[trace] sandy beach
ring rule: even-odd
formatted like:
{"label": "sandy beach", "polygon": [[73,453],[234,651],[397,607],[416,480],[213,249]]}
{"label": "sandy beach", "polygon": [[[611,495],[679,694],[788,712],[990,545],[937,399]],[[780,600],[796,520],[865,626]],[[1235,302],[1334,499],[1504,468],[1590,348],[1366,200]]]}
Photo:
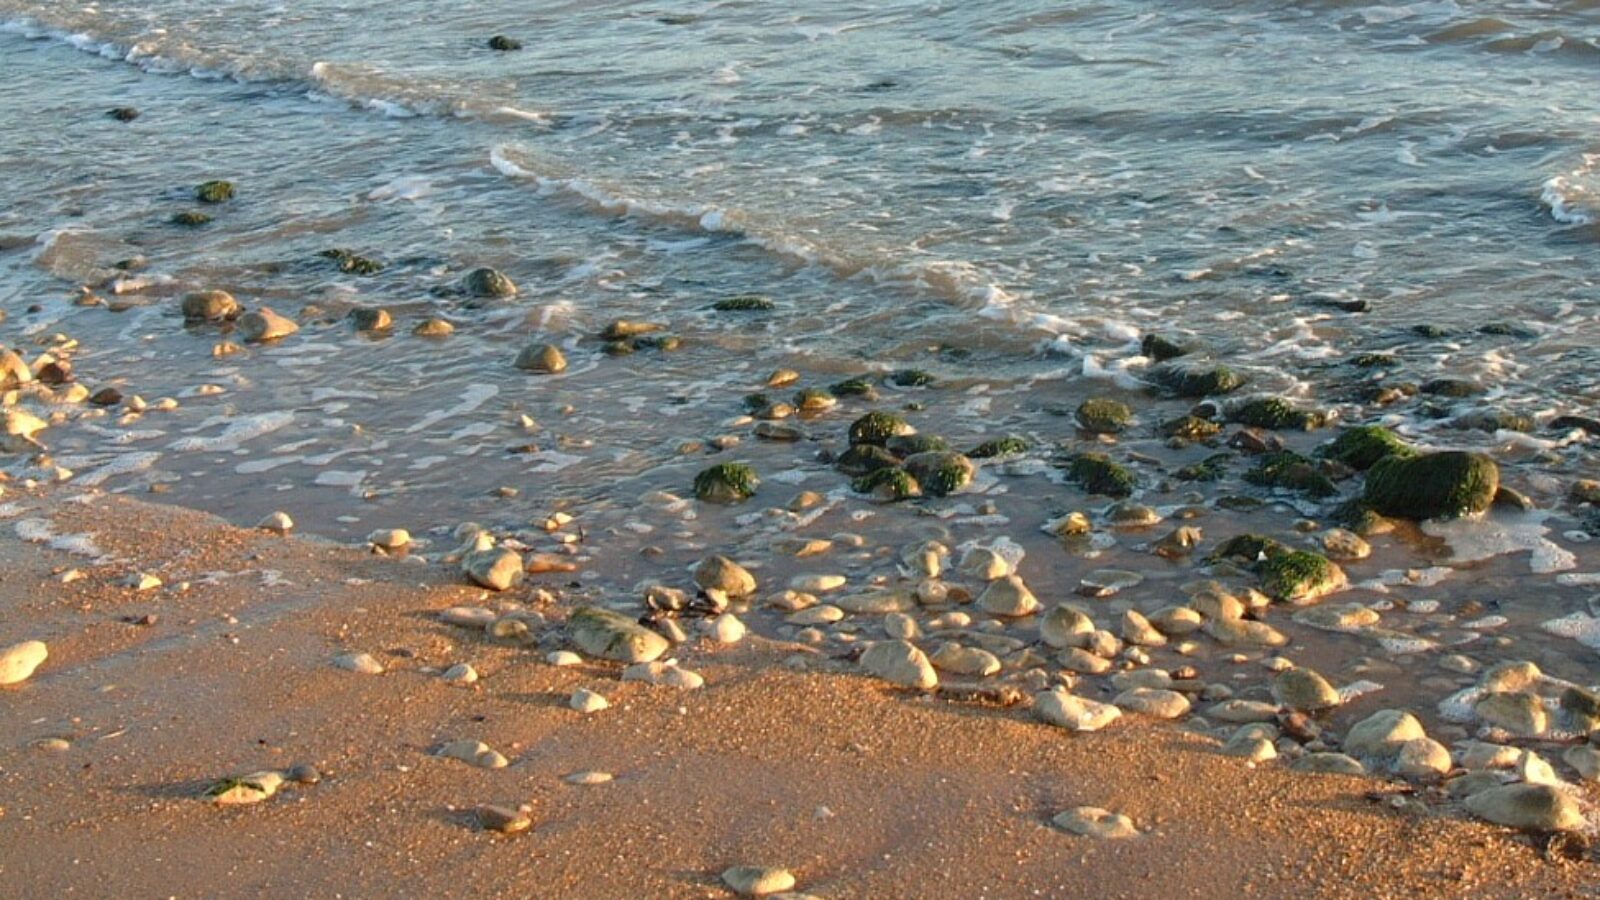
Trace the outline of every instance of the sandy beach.
{"label": "sandy beach", "polygon": [[[0,633],[48,640],[51,656],[29,682],[0,692],[1,879],[9,896],[100,896],[112,884],[122,896],[368,896],[729,897],[719,874],[737,864],[787,867],[803,893],[827,898],[1107,896],[1589,896],[1592,870],[1537,840],[1462,818],[1437,789],[1372,778],[1304,775],[1219,754],[1218,741],[1171,726],[1132,725],[1094,734],[1070,734],[1013,710],[902,691],[856,675],[796,673],[775,644],[684,645],[673,655],[707,681],[697,690],[619,682],[620,665],[549,666],[539,650],[504,644],[437,621],[441,609],[484,602],[484,593],[441,570],[348,547],[236,528],[197,513],[112,497],[34,497],[12,489],[6,499],[49,522],[54,535],[86,535],[109,561],[98,563],[1,532]],[[220,777],[312,764],[321,782],[287,785],[262,803],[222,808],[201,796]],[[1139,836],[1112,841],[1074,835],[1049,823],[1061,809],[1097,806],[1129,815]],[[481,739],[510,762],[492,771],[429,754],[443,741]],[[533,827],[515,836],[483,830],[473,810],[480,804],[527,805]],[[386,671],[370,676],[335,667],[336,656],[367,651]],[[587,716],[567,706],[576,688],[601,692],[612,707]],[[483,676],[469,687],[446,684],[439,671],[467,661]],[[118,583],[131,572],[155,575],[164,586],[140,592]],[[487,603],[517,603],[539,589],[531,584]],[[581,772],[609,773],[609,783],[569,784]]]}

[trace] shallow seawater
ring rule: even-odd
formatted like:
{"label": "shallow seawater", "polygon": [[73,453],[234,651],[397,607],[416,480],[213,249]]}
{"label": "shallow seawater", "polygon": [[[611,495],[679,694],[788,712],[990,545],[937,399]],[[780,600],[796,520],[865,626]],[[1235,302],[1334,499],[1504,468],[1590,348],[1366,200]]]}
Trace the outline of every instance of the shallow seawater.
{"label": "shallow seawater", "polygon": [[[1540,623],[1590,610],[1600,558],[1596,513],[1567,499],[1573,480],[1600,475],[1594,435],[1557,417],[1595,415],[1600,404],[1600,112],[1592,100],[1600,15],[1590,3],[1205,3],[1155,11],[1138,3],[855,4],[508,3],[334,2],[205,4],[175,0],[83,4],[0,0],[0,297],[3,343],[32,349],[70,335],[77,378],[172,408],[65,410],[44,441],[81,486],[156,495],[247,523],[284,508],[309,532],[356,540],[378,527],[406,527],[444,547],[455,524],[470,519],[554,548],[538,526],[556,508],[577,515],[584,580],[615,588],[672,576],[711,548],[763,559],[764,579],[839,566],[860,583],[893,577],[894,548],[926,535],[957,543],[1007,536],[1028,551],[1022,572],[1042,598],[1069,597],[1091,569],[1135,569],[1145,580],[1100,604],[1109,616],[1176,603],[1198,569],[1151,554],[1148,545],[1180,523],[1202,528],[1206,547],[1245,529],[1312,544],[1293,523],[1326,518],[1341,496],[1317,502],[1248,485],[1240,455],[1217,482],[1185,483],[1173,473],[1227,448],[1168,445],[1155,428],[1194,405],[1151,392],[1140,338],[1155,332],[1193,342],[1250,378],[1243,394],[1276,393],[1350,423],[1384,422],[1421,446],[1486,450],[1541,511],[1378,538],[1336,601],[1375,605],[1406,641],[1295,628],[1286,656],[1386,687],[1360,703],[1426,705],[1473,680],[1436,669],[1440,655],[1533,659],[1558,678],[1595,683],[1594,651]],[[948,499],[874,505],[828,464],[855,416],[891,407],[961,449],[1014,433],[1038,447],[1024,460],[983,466],[974,490]],[[1052,459],[1097,443],[1140,475],[1139,499],[1169,517],[1151,530],[1111,532],[1091,556],[1067,551],[1040,526],[1072,510],[1102,519],[1110,501],[1065,484]],[[279,343],[215,357],[226,330],[183,323],[178,297],[212,287],[297,319],[302,330]],[[794,420],[799,442],[758,440],[742,398],[763,390],[778,400],[855,375],[874,380],[881,398]],[[676,502],[704,466],[730,458],[752,464],[764,480],[756,502],[730,508]],[[665,323],[683,346],[610,357],[595,333],[615,318]],[[1091,395],[1133,405],[1138,424],[1113,443],[1078,435],[1070,413]],[[818,564],[771,555],[775,535],[865,534],[868,547]],[[521,286],[514,299],[476,302],[456,289],[477,266],[500,268]],[[530,340],[562,345],[572,365],[558,376],[526,375],[510,363]],[[392,334],[358,335],[345,314],[378,305],[396,316]],[[1467,398],[1380,389],[1467,378],[1485,390]],[[337,247],[378,260],[376,275],[349,274],[319,254]],[[235,200],[202,207],[193,186],[216,177],[236,182]],[[716,300],[753,292],[775,301],[768,312],[716,312]],[[808,489],[825,503],[797,516],[763,512]],[[457,326],[449,338],[417,338],[410,327],[435,315]],[[900,387],[887,373],[925,369],[933,385]],[[1283,439],[1307,453],[1337,427]],[[1249,513],[1217,505],[1228,494],[1266,501]],[[524,41],[518,53],[485,49],[500,32]],[[763,387],[780,367],[800,373],[794,387]],[[170,221],[196,209],[215,218],[194,229]],[[1394,366],[1360,369],[1358,355],[1392,354]],[[105,115],[119,105],[141,110],[131,123]]]}

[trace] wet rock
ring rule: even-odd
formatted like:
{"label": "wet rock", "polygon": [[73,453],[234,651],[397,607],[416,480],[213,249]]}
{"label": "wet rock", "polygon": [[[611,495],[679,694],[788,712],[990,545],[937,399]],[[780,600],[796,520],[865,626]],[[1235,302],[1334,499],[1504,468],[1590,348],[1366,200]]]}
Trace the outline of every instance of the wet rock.
{"label": "wet rock", "polygon": [[757,588],[757,580],[748,570],[726,556],[714,555],[705,558],[695,567],[693,575],[696,584],[703,589],[720,591],[732,598],[742,598],[753,594]]}
{"label": "wet rock", "polygon": [[487,45],[488,49],[500,52],[513,52],[523,49],[523,45],[519,40],[503,35],[495,35],[488,40]]}
{"label": "wet rock", "polygon": [[474,814],[480,827],[484,830],[505,834],[518,834],[526,831],[532,826],[532,819],[520,809],[496,805],[481,805],[475,808]]}
{"label": "wet rock", "polygon": [[485,546],[481,546],[463,555],[460,566],[463,573],[476,584],[489,590],[498,591],[509,590],[522,582],[525,572],[521,555],[509,548],[494,546],[491,538]]}
{"label": "wet rock", "polygon": [[1290,668],[1279,673],[1274,677],[1271,688],[1274,699],[1282,706],[1290,709],[1312,712],[1333,708],[1341,704],[1342,700],[1337,690],[1317,672],[1304,668]]}
{"label": "wet rock", "polygon": [[1285,450],[1264,455],[1258,461],[1257,466],[1245,474],[1245,479],[1253,484],[1293,491],[1317,499],[1333,496],[1338,491],[1332,482],[1317,466],[1314,462],[1294,452]]}
{"label": "wet rock", "polygon": [[1499,485],[1498,467],[1492,459],[1480,453],[1447,451],[1412,457],[1392,455],[1380,460],[1369,469],[1363,500],[1378,513],[1398,518],[1419,519],[1450,518],[1479,513],[1489,509]]}
{"label": "wet rock", "polygon": [[398,551],[410,545],[412,541],[411,535],[404,529],[381,529],[371,532],[367,537],[367,543],[372,546],[387,551]]}
{"label": "wet rock", "polygon": [[140,111],[134,107],[124,106],[119,107],[115,107],[107,111],[106,115],[116,121],[125,123],[133,121],[139,117]]}
{"label": "wet rock", "polygon": [[1040,603],[1019,576],[1009,575],[991,582],[978,598],[978,605],[985,612],[995,616],[1014,617],[1026,616],[1036,613],[1040,608]]}
{"label": "wet rock", "polygon": [[791,891],[796,886],[796,879],[788,870],[774,867],[752,866],[734,866],[723,872],[721,877],[724,883],[736,893],[742,896],[763,896]]}
{"label": "wet rock", "polygon": [[1032,447],[1031,442],[1019,436],[1012,435],[1001,438],[986,440],[975,447],[966,455],[974,459],[988,459],[1001,458],[1020,455],[1025,453]]}
{"label": "wet rock", "polygon": [[1151,545],[1152,552],[1161,557],[1172,560],[1180,560],[1191,556],[1203,538],[1202,529],[1190,526],[1180,526],[1161,538]]}
{"label": "wet rock", "polygon": [[288,779],[298,784],[313,785],[320,783],[322,779],[322,774],[315,766],[308,763],[301,763],[291,767],[286,774]]}
{"label": "wet rock", "polygon": [[383,666],[373,657],[369,654],[360,652],[342,654],[334,658],[334,665],[341,669],[359,674],[376,675],[381,674],[385,671]]}
{"label": "wet rock", "polygon": [[761,482],[751,466],[741,463],[722,463],[710,467],[700,472],[694,480],[694,489],[697,499],[708,503],[729,504],[742,502],[755,494]]}
{"label": "wet rock", "polygon": [[1474,708],[1475,715],[1487,725],[1503,730],[1516,737],[1531,738],[1543,733],[1548,725],[1547,711],[1539,699],[1531,694],[1506,692],[1502,693],[1491,693],[1481,699]]}
{"label": "wet rock", "polygon": [[1125,404],[1114,400],[1103,398],[1091,398],[1083,402],[1076,410],[1075,417],[1078,425],[1082,430],[1094,434],[1118,434],[1126,430],[1132,422],[1133,416],[1132,410]]}
{"label": "wet rock", "polygon": [[1326,422],[1326,414],[1299,409],[1287,400],[1277,397],[1265,397],[1250,400],[1231,409],[1228,417],[1230,421],[1253,427],[1275,430],[1296,430],[1309,431],[1320,427]]}
{"label": "wet rock", "polygon": [[11,645],[0,651],[0,685],[15,685],[27,680],[48,657],[48,647],[43,641],[29,640]]}
{"label": "wet rock", "polygon": [[861,656],[861,665],[867,673],[896,685],[930,691],[938,685],[938,676],[926,655],[918,648],[906,641],[886,641],[871,645]]}
{"label": "wet rock", "polygon": [[600,333],[602,339],[611,342],[626,342],[664,331],[667,326],[659,323],[618,319],[608,323]]}
{"label": "wet rock", "polygon": [[232,199],[235,195],[235,187],[231,182],[223,180],[212,180],[200,184],[195,191],[195,197],[199,202],[211,204],[222,203]]}
{"label": "wet rock", "polygon": [[1161,364],[1151,369],[1151,376],[1155,383],[1165,388],[1177,397],[1186,398],[1198,398],[1230,393],[1243,386],[1245,379],[1228,367],[1214,364],[1178,362]]}
{"label": "wet rock", "polygon": [[1209,420],[1193,415],[1188,415],[1162,423],[1158,430],[1162,436],[1192,443],[1206,440],[1219,434],[1222,430],[1222,426]]}
{"label": "wet rock", "polygon": [[1476,816],[1492,823],[1527,831],[1575,831],[1586,827],[1586,822],[1577,801],[1564,791],[1549,785],[1510,784],[1481,791],[1466,798],[1463,805]]}
{"label": "wet rock", "polygon": [[1219,618],[1208,618],[1203,627],[1204,632],[1225,646],[1276,647],[1287,644],[1287,638],[1278,630],[1263,622],[1236,618]]}
{"label": "wet rock", "polygon": [[500,299],[515,296],[518,291],[517,287],[506,275],[492,268],[478,268],[469,273],[463,281],[463,290],[472,297],[488,299]]}
{"label": "wet rock", "polygon": [[435,317],[427,319],[415,326],[412,330],[412,334],[420,337],[433,338],[441,338],[451,335],[455,330],[455,326],[447,320]]}
{"label": "wet rock", "polygon": [[270,514],[258,522],[256,527],[261,530],[280,535],[287,535],[294,529],[294,523],[289,515],[281,511],[277,511]]}
{"label": "wet rock", "polygon": [[731,644],[736,643],[743,639],[747,632],[746,626],[733,613],[725,613],[706,623],[706,633],[713,641],[723,644]]}
{"label": "wet rock", "polygon": [[1172,336],[1151,333],[1143,336],[1141,340],[1141,353],[1156,363],[1165,362],[1194,352],[1193,346],[1186,341]]}
{"label": "wet rock", "polygon": [[1600,692],[1574,686],[1565,688],[1559,698],[1559,706],[1571,729],[1584,734],[1600,729]]}
{"label": "wet rock", "polygon": [[[861,477],[854,479],[851,483],[851,489],[855,492],[868,495],[877,500],[885,502],[893,502],[920,497],[923,492],[919,481],[904,469],[887,467],[876,469]],[[869,448],[885,453],[881,448]]]}
{"label": "wet rock", "polygon": [[1139,529],[1152,527],[1164,520],[1157,510],[1147,505],[1127,502],[1119,502],[1111,506],[1105,514],[1111,527],[1118,529]]}
{"label": "wet rock", "polygon": [[196,211],[183,211],[173,215],[169,221],[173,224],[181,227],[196,228],[209,224],[214,219],[209,215]]}
{"label": "wet rock", "polygon": [[285,780],[280,773],[273,771],[261,771],[240,777],[223,779],[209,786],[203,795],[206,799],[218,805],[246,805],[261,802],[274,796]]}
{"label": "wet rock", "polygon": [[974,464],[963,454],[946,451],[919,453],[908,457],[904,462],[904,469],[915,481],[922,491],[936,497],[941,497],[960,490],[970,484],[975,473]]}
{"label": "wet rock", "polygon": [[1102,839],[1121,839],[1137,837],[1139,833],[1132,820],[1126,816],[1095,807],[1078,807],[1061,812],[1052,818],[1052,823],[1057,827],[1074,834]]}
{"label": "wet rock", "polygon": [[1068,606],[1057,606],[1043,616],[1039,624],[1041,638],[1049,646],[1060,649],[1082,646],[1095,628],[1094,622],[1088,615],[1081,611]]}
{"label": "wet rock", "polygon": [[266,343],[281,339],[297,332],[300,328],[297,324],[266,307],[245,313],[238,318],[238,331],[243,340],[249,343]]}
{"label": "wet rock", "polygon": [[1116,706],[1095,701],[1073,695],[1061,689],[1055,689],[1036,694],[1033,709],[1035,717],[1049,724],[1075,731],[1088,732],[1101,730],[1121,718],[1122,712]]}
{"label": "wet rock", "polygon": [[1344,529],[1330,529],[1321,536],[1324,551],[1329,559],[1339,561],[1354,561],[1364,559],[1370,556],[1372,548],[1368,542],[1354,533]]}
{"label": "wet rock", "polygon": [[1419,392],[1426,395],[1455,399],[1461,399],[1475,396],[1485,393],[1486,389],[1481,385],[1474,381],[1466,379],[1445,377],[1428,380],[1420,385]]}
{"label": "wet rock", "polygon": [[667,639],[619,613],[593,606],[586,606],[574,611],[567,621],[570,639],[581,651],[593,657],[632,664],[655,660],[671,647]]}
{"label": "wet rock", "polygon": [[558,346],[550,343],[538,342],[521,349],[514,362],[515,367],[521,370],[539,374],[556,374],[565,371],[568,365],[566,358]]}
{"label": "wet rock", "polygon": [[1421,723],[1411,714],[1402,710],[1388,709],[1378,711],[1350,727],[1343,740],[1343,749],[1351,755],[1360,758],[1384,757],[1397,752],[1399,745],[1411,740],[1426,737]]}
{"label": "wet rock", "polygon": [[206,290],[187,294],[181,299],[181,310],[185,319],[191,321],[208,321],[215,322],[235,319],[240,313],[240,306],[235,298],[228,292],[219,290]]}

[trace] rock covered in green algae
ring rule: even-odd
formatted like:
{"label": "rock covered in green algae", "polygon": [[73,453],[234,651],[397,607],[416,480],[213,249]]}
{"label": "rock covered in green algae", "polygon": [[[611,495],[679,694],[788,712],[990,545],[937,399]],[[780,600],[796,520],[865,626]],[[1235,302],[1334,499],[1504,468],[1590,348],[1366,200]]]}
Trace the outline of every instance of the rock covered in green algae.
{"label": "rock covered in green algae", "polygon": [[905,459],[904,468],[922,489],[932,496],[944,496],[966,487],[971,481],[975,472],[974,464],[963,454],[947,451],[934,451],[915,454]]}
{"label": "rock covered in green algae", "polygon": [[1232,454],[1226,453],[1220,453],[1211,455],[1197,463],[1190,464],[1179,468],[1174,474],[1179,480],[1188,481],[1211,482],[1219,481],[1225,473],[1228,464],[1232,458]]}
{"label": "rock covered in green algae", "polygon": [[1499,486],[1499,468],[1491,458],[1481,453],[1461,451],[1445,451],[1416,456],[1388,455],[1372,465],[1368,472],[1363,501],[1379,514],[1398,518],[1415,519],[1452,518],[1483,512],[1491,505]]}
{"label": "rock covered in green algae", "polygon": [[1204,440],[1220,433],[1222,429],[1221,424],[1193,415],[1188,415],[1162,423],[1159,429],[1161,436],[1193,442]]}
{"label": "rock covered in green algae", "polygon": [[1416,455],[1416,451],[1387,428],[1379,425],[1362,425],[1344,429],[1334,440],[1322,446],[1317,453],[1321,456],[1336,461],[1360,471],[1366,471],[1381,459],[1393,455],[1408,457]]}
{"label": "rock covered in green algae", "polygon": [[694,480],[695,497],[706,502],[728,504],[741,502],[754,495],[760,485],[760,480],[751,466],[741,463],[721,463],[710,467],[699,473]]}
{"label": "rock covered in green algae", "polygon": [[464,289],[467,294],[474,297],[495,299],[511,297],[517,295],[517,288],[510,278],[495,269],[486,267],[473,270],[466,277],[463,284]]}
{"label": "rock covered in green algae", "polygon": [[1309,431],[1321,427],[1327,418],[1323,413],[1300,409],[1285,399],[1278,397],[1255,398],[1232,410],[1229,415],[1230,421],[1249,426],[1275,430],[1285,430],[1289,429]]}
{"label": "rock covered in green algae", "polygon": [[1245,475],[1246,480],[1254,484],[1290,490],[1315,498],[1333,496],[1337,491],[1331,480],[1319,470],[1314,462],[1292,451],[1282,451],[1264,456],[1260,459],[1256,468]]}
{"label": "rock covered in green algae", "polygon": [[1227,560],[1237,561],[1252,565],[1269,556],[1284,552],[1287,548],[1279,542],[1271,538],[1260,535],[1246,533],[1229,539],[1217,547],[1207,558],[1208,562]]}
{"label": "rock covered in green algae", "polygon": [[888,501],[897,501],[921,496],[922,492],[917,480],[906,470],[895,467],[882,467],[854,480],[851,486],[853,491],[871,496],[877,499]]}
{"label": "rock covered in green algae", "polygon": [[885,449],[901,458],[923,453],[944,452],[951,450],[948,441],[938,435],[920,434],[898,435],[889,438],[885,444]]}
{"label": "rock covered in green algae", "polygon": [[195,195],[199,202],[212,204],[225,202],[235,197],[235,187],[231,182],[224,180],[213,180],[202,183],[196,188]]}
{"label": "rock covered in green algae", "polygon": [[771,299],[763,295],[751,294],[743,294],[729,297],[716,301],[713,306],[714,310],[724,312],[749,312],[770,311],[776,308],[776,304]]}
{"label": "rock covered in green algae", "polygon": [[184,227],[198,227],[208,224],[213,220],[211,216],[197,211],[185,211],[175,214],[170,220],[172,224]]}
{"label": "rock covered in green algae", "polygon": [[344,248],[334,248],[320,252],[320,256],[335,262],[341,272],[363,276],[370,276],[382,272],[383,264],[371,258],[363,256]]}
{"label": "rock covered in green algae", "polygon": [[1349,582],[1342,569],[1320,554],[1301,550],[1286,550],[1268,554],[1258,567],[1264,593],[1276,600],[1293,603],[1308,603],[1344,587]]}
{"label": "rock covered in green algae", "polygon": [[986,440],[967,453],[968,458],[981,459],[986,459],[1018,455],[1027,452],[1031,447],[1030,442],[1019,436],[1006,436],[1001,438]]}
{"label": "rock covered in green algae", "polygon": [[1117,434],[1126,430],[1133,418],[1132,410],[1125,404],[1108,398],[1091,398],[1080,404],[1074,416],[1081,430],[1096,434]]}
{"label": "rock covered in green algae", "polygon": [[1226,366],[1214,364],[1186,363],[1167,363],[1154,368],[1151,372],[1154,382],[1181,398],[1196,398],[1231,393],[1244,385],[1245,378]]}
{"label": "rock covered in green algae", "polygon": [[935,376],[925,371],[917,369],[903,369],[891,373],[889,379],[894,385],[902,387],[924,387],[933,385],[936,380]]}
{"label": "rock covered in green algae", "polygon": [[901,417],[892,413],[881,411],[873,411],[862,416],[849,426],[848,437],[850,446],[865,445],[884,446],[891,437],[915,434],[915,429]]}
{"label": "rock covered in green algae", "polygon": [[874,400],[877,396],[877,392],[873,385],[865,379],[857,377],[843,380],[832,385],[828,389],[829,393],[838,398],[857,397]]}
{"label": "rock covered in green algae", "polygon": [[1137,479],[1130,470],[1113,461],[1106,454],[1094,453],[1082,453],[1072,458],[1067,469],[1068,477],[1090,494],[1101,494],[1113,497],[1128,497],[1137,485]]}
{"label": "rock covered in green algae", "polygon": [[591,606],[578,608],[567,620],[571,640],[582,652],[597,658],[632,664],[652,661],[667,651],[671,645],[664,637],[640,625],[625,615],[609,610]]}
{"label": "rock covered in green algae", "polygon": [[1193,350],[1189,345],[1176,339],[1158,334],[1145,334],[1141,341],[1141,354],[1158,363],[1163,362],[1189,354]]}

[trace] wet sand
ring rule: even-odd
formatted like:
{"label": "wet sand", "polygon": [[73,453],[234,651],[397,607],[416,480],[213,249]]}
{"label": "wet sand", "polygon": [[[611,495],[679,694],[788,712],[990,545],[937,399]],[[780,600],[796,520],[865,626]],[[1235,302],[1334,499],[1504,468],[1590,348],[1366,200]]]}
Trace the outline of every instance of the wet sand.
{"label": "wet sand", "polygon": [[[803,892],[823,897],[1222,896],[1580,896],[1593,889],[1592,867],[1545,856],[1534,839],[1466,820],[1431,789],[1405,800],[1401,785],[1379,779],[1305,775],[1218,754],[1216,740],[1164,726],[1122,723],[1106,733],[1073,735],[1006,710],[905,693],[855,675],[798,673],[783,664],[790,650],[753,637],[731,648],[689,643],[676,656],[708,681],[699,691],[619,682],[615,666],[548,666],[540,649],[503,645],[436,621],[437,610],[485,601],[450,568],[376,556],[360,549],[236,528],[201,514],[117,498],[32,498],[13,488],[6,499],[49,521],[55,535],[87,534],[112,563],[100,564],[1,532],[0,635],[47,640],[51,658],[24,685],[0,690],[0,892],[11,896],[98,895],[114,884],[124,896],[369,896],[726,897],[718,873],[735,864],[786,866]],[[199,796],[216,778],[312,763],[324,777],[248,807],[219,808]],[[1129,814],[1142,834],[1119,842],[1071,835],[1049,825],[1056,812],[1085,804]],[[472,809],[482,803],[531,806],[532,830],[510,837],[479,830]],[[511,760],[493,771],[430,755],[431,747],[463,737],[485,741]],[[372,677],[334,668],[332,658],[350,650],[371,653],[388,671]],[[588,716],[567,708],[567,694],[584,686],[607,696],[612,708]],[[469,661],[484,677],[470,688],[447,685],[436,672]],[[131,571],[154,573],[165,585],[142,593],[116,583]],[[561,576],[540,576],[485,605],[529,597]],[[588,769],[614,774],[609,784],[576,786],[563,778]],[[76,567],[85,577],[64,585],[59,574]]]}

